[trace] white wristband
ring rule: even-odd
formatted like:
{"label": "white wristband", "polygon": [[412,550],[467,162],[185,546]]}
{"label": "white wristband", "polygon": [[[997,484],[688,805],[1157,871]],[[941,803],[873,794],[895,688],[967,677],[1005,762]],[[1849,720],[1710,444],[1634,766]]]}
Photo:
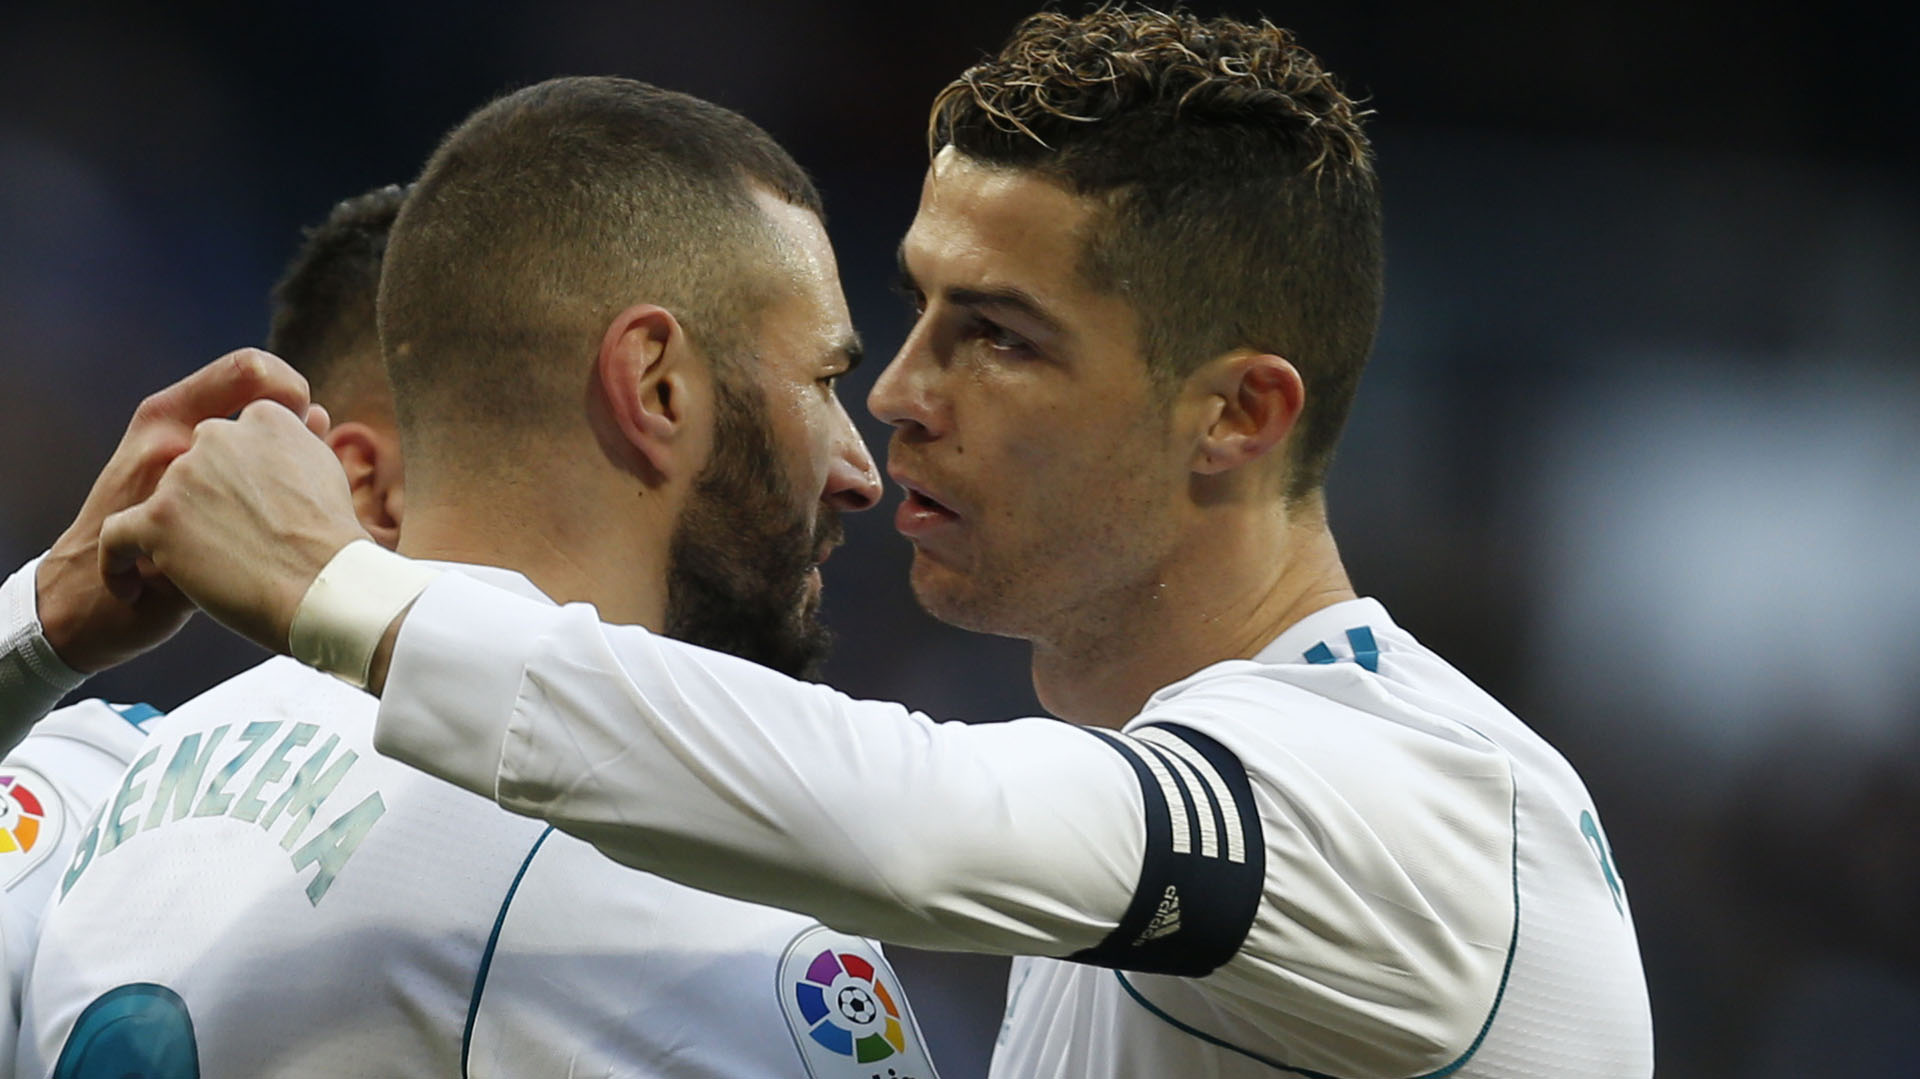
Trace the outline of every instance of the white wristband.
{"label": "white wristband", "polygon": [[387,550],[368,540],[356,540],[339,551],[319,573],[303,598],[289,628],[289,650],[294,659],[365,689],[374,655],[389,626],[443,571]]}

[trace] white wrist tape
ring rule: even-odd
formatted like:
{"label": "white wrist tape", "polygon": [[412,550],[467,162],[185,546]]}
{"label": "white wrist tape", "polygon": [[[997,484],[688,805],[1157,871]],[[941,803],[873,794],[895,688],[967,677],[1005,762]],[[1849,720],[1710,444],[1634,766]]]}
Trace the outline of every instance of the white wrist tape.
{"label": "white wrist tape", "polygon": [[368,540],[356,540],[339,551],[320,572],[304,596],[289,628],[289,650],[294,659],[365,689],[375,651],[390,625],[443,571],[391,552]]}

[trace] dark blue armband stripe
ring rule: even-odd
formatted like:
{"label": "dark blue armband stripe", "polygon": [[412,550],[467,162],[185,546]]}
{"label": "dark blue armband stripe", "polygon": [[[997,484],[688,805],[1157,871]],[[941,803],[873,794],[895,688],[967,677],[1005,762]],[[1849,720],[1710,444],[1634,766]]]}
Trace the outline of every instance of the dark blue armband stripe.
{"label": "dark blue armband stripe", "polygon": [[1127,759],[1142,787],[1147,848],[1134,898],[1114,931],[1101,944],[1068,957],[1073,961],[1128,971],[1201,977],[1216,969],[1238,952],[1250,929],[1264,891],[1265,864],[1263,834],[1246,771],[1235,756],[1217,741],[1192,729],[1171,724],[1152,724],[1123,735],[1091,730]]}

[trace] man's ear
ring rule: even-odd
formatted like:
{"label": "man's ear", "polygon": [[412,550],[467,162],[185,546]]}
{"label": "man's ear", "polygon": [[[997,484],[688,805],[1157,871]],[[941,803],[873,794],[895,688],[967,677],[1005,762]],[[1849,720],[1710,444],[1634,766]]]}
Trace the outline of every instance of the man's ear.
{"label": "man's ear", "polygon": [[338,459],[348,481],[357,518],[362,526],[382,546],[393,549],[398,543],[404,508],[404,473],[397,434],[390,427],[358,421],[335,424],[324,438]]}
{"label": "man's ear", "polygon": [[697,467],[703,458],[694,442],[698,426],[693,421],[703,410],[704,381],[697,376],[705,370],[673,313],[655,305],[640,303],[618,313],[604,334],[597,359],[596,373],[607,416],[629,458],[643,464],[657,478],[669,477]]}
{"label": "man's ear", "polygon": [[1185,393],[1200,403],[1204,425],[1200,431],[1192,466],[1195,473],[1218,475],[1268,456],[1287,439],[1297,424],[1305,403],[1305,385],[1295,366],[1278,355],[1240,351],[1223,356],[1202,367],[1189,378]]}

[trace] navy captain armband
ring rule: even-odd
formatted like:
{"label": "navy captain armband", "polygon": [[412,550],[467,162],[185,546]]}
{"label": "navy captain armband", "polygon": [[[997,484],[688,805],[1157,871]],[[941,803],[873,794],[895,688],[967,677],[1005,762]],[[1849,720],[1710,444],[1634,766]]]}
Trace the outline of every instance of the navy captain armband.
{"label": "navy captain armband", "polygon": [[1183,726],[1155,723],[1121,735],[1090,729],[1128,759],[1141,784],[1145,809],[1146,849],[1136,894],[1115,930],[1100,944],[1067,957],[1071,961],[1128,971],[1198,977],[1212,972],[1234,956],[1246,939],[1265,889],[1265,853],[1263,833],[1245,768],[1231,752],[1208,736]]}

